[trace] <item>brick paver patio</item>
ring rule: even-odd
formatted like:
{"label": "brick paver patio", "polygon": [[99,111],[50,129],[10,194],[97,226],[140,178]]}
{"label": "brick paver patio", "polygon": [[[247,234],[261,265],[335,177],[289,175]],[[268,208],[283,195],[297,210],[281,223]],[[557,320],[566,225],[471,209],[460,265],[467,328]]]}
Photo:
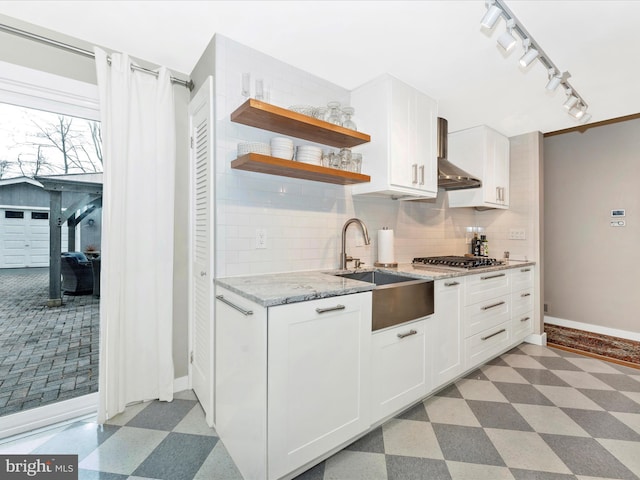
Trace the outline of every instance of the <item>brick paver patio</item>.
{"label": "brick paver patio", "polygon": [[0,269],[0,416],[76,397],[98,391],[99,300],[91,295],[73,296],[64,295],[62,307],[47,307],[48,293],[48,268],[27,268],[23,269]]}

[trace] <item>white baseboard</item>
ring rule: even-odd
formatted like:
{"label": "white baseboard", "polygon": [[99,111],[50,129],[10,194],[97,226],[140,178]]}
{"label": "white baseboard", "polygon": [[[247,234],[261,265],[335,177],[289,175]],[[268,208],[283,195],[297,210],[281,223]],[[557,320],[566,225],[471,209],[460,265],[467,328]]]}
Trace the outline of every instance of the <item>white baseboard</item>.
{"label": "white baseboard", "polygon": [[611,336],[637,341],[640,341],[640,333],[623,330],[615,329],[607,327],[568,320],[549,316],[544,316],[544,322],[553,325],[570,328]]}
{"label": "white baseboard", "polygon": [[174,380],[173,387],[173,391],[174,393],[186,390],[190,388],[189,383],[189,377],[187,376],[182,376],[184,377],[175,378]]}
{"label": "white baseboard", "polygon": [[546,332],[541,334],[531,334],[524,338],[524,342],[528,343],[542,346],[546,346],[547,344],[547,336]]}
{"label": "white baseboard", "polygon": [[95,414],[97,411],[98,393],[93,393],[87,395],[35,408],[9,415],[0,418],[0,438],[4,438],[33,430],[91,414]]}

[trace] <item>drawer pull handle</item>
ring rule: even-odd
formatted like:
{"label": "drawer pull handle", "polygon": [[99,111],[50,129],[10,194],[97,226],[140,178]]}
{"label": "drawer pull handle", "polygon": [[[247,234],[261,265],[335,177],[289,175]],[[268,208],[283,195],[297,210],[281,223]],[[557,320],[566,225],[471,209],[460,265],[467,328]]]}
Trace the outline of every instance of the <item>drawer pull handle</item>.
{"label": "drawer pull handle", "polygon": [[494,333],[484,337],[480,337],[482,338],[480,339],[484,341],[489,339],[506,331],[504,328]]}
{"label": "drawer pull handle", "polygon": [[233,303],[226,299],[225,299],[223,295],[217,295],[216,298],[226,304],[245,315],[246,316],[253,315],[253,311],[251,310],[247,310]]}
{"label": "drawer pull handle", "polygon": [[402,339],[406,337],[414,335],[418,333],[416,330],[412,329],[409,332],[405,333],[398,333],[397,336],[398,338]]}
{"label": "drawer pull handle", "polygon": [[501,301],[494,304],[489,305],[481,307],[481,310],[488,310],[502,305],[506,303],[505,301]]}
{"label": "drawer pull handle", "polygon": [[527,316],[528,317],[525,317],[520,320],[521,322],[525,322],[529,320],[531,318]]}
{"label": "drawer pull handle", "polygon": [[503,277],[507,274],[503,273],[499,273],[501,274],[489,275],[480,277],[482,281],[483,280],[491,279],[496,278]]}
{"label": "drawer pull handle", "polygon": [[448,282],[444,284],[446,287],[455,286],[459,285],[460,283],[456,281],[452,281],[454,282]]}
{"label": "drawer pull handle", "polygon": [[323,308],[316,308],[316,312],[319,314],[330,312],[332,311],[343,310],[346,308],[344,305],[339,304],[333,307]]}
{"label": "drawer pull handle", "polygon": [[520,270],[520,271],[524,273],[524,272],[528,272],[532,269],[528,268],[524,268]]}
{"label": "drawer pull handle", "polygon": [[522,296],[520,297],[527,297],[531,295],[531,293],[524,293],[520,295]]}

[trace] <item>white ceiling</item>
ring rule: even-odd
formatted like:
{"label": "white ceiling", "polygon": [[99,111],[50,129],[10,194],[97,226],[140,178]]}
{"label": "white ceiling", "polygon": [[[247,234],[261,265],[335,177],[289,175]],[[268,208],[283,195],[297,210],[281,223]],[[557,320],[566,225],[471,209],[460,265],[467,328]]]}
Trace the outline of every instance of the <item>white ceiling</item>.
{"label": "white ceiling", "polygon": [[[484,123],[510,136],[537,130],[545,133],[578,125],[562,107],[565,96],[561,89],[552,94],[545,91],[546,69],[537,61],[525,70],[517,65],[523,49],[519,46],[506,57],[495,44],[498,36],[504,29],[504,20],[500,20],[492,32],[483,30],[479,23],[486,9],[483,0],[367,1],[0,1],[0,14],[16,18],[189,74],[214,34],[218,33],[349,89],[356,87],[383,72],[388,72],[439,100],[439,114],[448,119],[450,132]],[[640,45],[640,1],[518,0],[504,1],[558,68],[571,72],[570,83],[588,103],[593,122],[640,112],[638,49]]]}

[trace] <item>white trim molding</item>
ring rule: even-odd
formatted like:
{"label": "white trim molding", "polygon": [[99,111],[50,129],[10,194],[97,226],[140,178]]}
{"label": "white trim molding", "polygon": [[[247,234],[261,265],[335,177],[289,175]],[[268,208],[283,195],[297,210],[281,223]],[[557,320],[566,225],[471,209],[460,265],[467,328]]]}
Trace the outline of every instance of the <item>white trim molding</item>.
{"label": "white trim molding", "polygon": [[528,343],[542,346],[546,346],[547,344],[547,336],[546,332],[541,334],[531,334],[526,337],[525,336],[524,342]]}
{"label": "white trim molding", "polygon": [[97,85],[92,84],[5,62],[0,62],[0,102],[42,110],[99,121],[100,117],[100,109]]}
{"label": "white trim molding", "polygon": [[585,323],[548,316],[544,316],[544,322],[553,325],[581,330],[594,333],[616,337],[636,341],[640,341],[640,333],[623,330],[615,329],[608,327]]}
{"label": "white trim molding", "polygon": [[23,411],[9,415],[0,418],[0,438],[3,438],[34,430],[90,414],[95,414],[97,410],[98,393],[93,393],[87,395]]}
{"label": "white trim molding", "polygon": [[174,378],[173,388],[173,392],[175,393],[190,389],[189,380],[189,376],[182,376],[184,377]]}

